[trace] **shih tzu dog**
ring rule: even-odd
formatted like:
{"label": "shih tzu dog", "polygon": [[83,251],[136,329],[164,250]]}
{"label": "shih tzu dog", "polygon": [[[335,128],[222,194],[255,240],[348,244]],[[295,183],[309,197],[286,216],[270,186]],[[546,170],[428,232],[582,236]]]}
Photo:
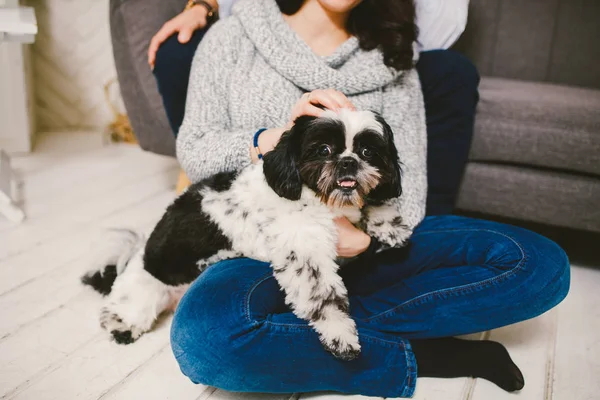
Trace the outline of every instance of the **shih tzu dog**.
{"label": "shih tzu dog", "polygon": [[327,111],[320,117],[299,117],[291,129],[283,134],[275,149],[265,155],[263,161],[236,172],[221,173],[193,185],[170,205],[147,241],[132,231],[116,231],[114,244],[98,266],[81,279],[108,297],[101,313],[101,326],[109,332],[118,343],[131,343],[149,330],[160,313],[174,306],[188,286],[210,265],[222,260],[238,257],[247,257],[268,262],[272,265],[274,276],[285,293],[286,302],[297,316],[308,321],[317,333],[325,349],[341,360],[351,360],[359,354],[360,346],[355,323],[348,314],[348,293],[338,273],[336,248],[337,234],[334,217],[345,216],[356,226],[369,234],[378,248],[401,247],[410,235],[394,202],[401,194],[401,171],[391,129],[380,116],[372,112],[344,110],[338,113]]}

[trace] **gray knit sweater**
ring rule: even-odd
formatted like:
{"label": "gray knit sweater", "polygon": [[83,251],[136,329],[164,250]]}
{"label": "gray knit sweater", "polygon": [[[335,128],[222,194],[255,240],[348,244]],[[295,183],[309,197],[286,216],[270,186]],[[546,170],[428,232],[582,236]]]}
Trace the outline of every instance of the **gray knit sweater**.
{"label": "gray knit sweater", "polygon": [[403,173],[402,178],[403,194],[398,205],[405,224],[412,228],[424,217],[427,186],[426,169],[426,132],[423,101],[419,80],[416,71],[399,72],[385,66],[379,50],[365,51],[360,49],[356,38],[349,39],[328,57],[317,56],[310,48],[285,22],[274,0],[241,0],[234,7],[232,16],[216,23],[207,33],[196,51],[191,72],[185,115],[177,140],[177,156],[183,168],[193,183],[222,171],[239,170],[250,163],[249,147],[255,132],[261,128],[282,127],[288,121],[292,108],[304,92],[319,89],[333,88],[344,93],[358,109],[374,110],[382,114],[394,131]]}

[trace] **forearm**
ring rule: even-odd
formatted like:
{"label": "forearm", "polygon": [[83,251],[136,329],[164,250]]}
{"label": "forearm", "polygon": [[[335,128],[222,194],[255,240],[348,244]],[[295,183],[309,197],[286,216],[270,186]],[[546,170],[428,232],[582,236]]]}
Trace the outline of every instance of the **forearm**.
{"label": "forearm", "polygon": [[227,129],[222,126],[216,127],[194,127],[190,125],[184,125],[180,130],[177,143],[177,154],[182,167],[193,183],[219,172],[237,170],[247,166],[250,162],[255,163],[259,161],[259,152],[262,156],[274,148],[279,138],[286,128],[270,128],[260,134],[258,148],[254,146],[254,134],[261,128],[241,129],[233,131]]}
{"label": "forearm", "polygon": [[198,126],[194,128],[182,125],[177,141],[177,157],[182,167],[192,182],[197,182],[220,172],[239,170],[250,164],[251,160],[249,152],[249,146],[253,133],[253,129],[245,129],[224,131],[222,126]]}
{"label": "forearm", "polygon": [[244,126],[236,126],[231,122],[229,100],[231,73],[235,68],[237,53],[237,31],[239,27],[231,20],[218,22],[209,30],[196,51],[192,65],[189,82],[184,120],[179,132],[177,142],[177,156],[184,170],[192,181],[196,182],[219,172],[238,170],[250,163],[249,147],[254,133],[260,127]]}

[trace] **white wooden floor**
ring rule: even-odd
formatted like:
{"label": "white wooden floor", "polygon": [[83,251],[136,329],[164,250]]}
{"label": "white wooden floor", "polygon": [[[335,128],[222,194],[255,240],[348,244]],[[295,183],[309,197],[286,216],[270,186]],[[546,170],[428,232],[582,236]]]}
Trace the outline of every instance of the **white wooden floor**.
{"label": "white wooden floor", "polygon": [[[149,230],[173,197],[178,168],[175,160],[143,152],[134,146],[122,145],[103,146],[99,134],[65,133],[41,135],[35,154],[14,158],[13,165],[22,181],[18,191],[28,218],[22,225],[13,225],[0,218],[0,397],[11,399],[177,399],[286,400],[299,395],[255,395],[229,393],[191,384],[179,371],[168,344],[169,319],[156,330],[130,346],[119,346],[110,342],[98,326],[97,313],[101,298],[79,283],[89,245],[103,227],[124,226]],[[600,400],[600,269],[573,266],[573,281],[570,295],[558,309],[530,321],[483,334],[504,343],[526,377],[526,387],[518,394],[508,395],[487,381],[468,379],[441,380],[420,379],[416,399],[467,400],[523,399],[528,400]],[[307,399],[314,397],[330,400],[341,396],[332,394],[300,395]]]}

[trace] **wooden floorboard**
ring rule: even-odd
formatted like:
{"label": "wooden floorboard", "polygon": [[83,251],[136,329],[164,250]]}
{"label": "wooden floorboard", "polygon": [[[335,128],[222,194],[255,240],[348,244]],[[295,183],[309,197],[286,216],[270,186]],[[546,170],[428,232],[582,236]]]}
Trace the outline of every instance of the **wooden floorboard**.
{"label": "wooden floorboard", "polygon": [[177,176],[177,167],[172,167],[165,170],[145,174],[138,179],[133,179],[129,182],[109,192],[83,200],[79,203],[68,208],[52,212],[41,218],[28,220],[26,224],[20,225],[10,230],[10,234],[5,235],[6,239],[0,251],[0,261],[6,260],[40,245],[45,241],[60,235],[68,234],[78,224],[88,224],[106,217],[139,201],[158,194],[164,191],[164,181]]}
{"label": "wooden floorboard", "polygon": [[69,355],[52,370],[42,376],[15,395],[14,399],[45,399],[49,400],[80,399],[97,399],[145,363],[149,361],[168,344],[168,333],[170,324],[166,323],[154,330],[153,335],[145,335],[137,341],[135,346],[122,346],[108,340],[106,335],[95,336],[93,340]]}
{"label": "wooden floorboard", "polygon": [[132,374],[128,376],[100,398],[103,400],[136,399],[142,393],[144,393],[144,400],[195,400],[211,388],[201,385],[195,385],[181,373],[170,347],[171,346],[167,346],[160,351],[157,356],[143,365],[136,371]]}
{"label": "wooden floorboard", "polygon": [[18,392],[59,366],[73,352],[95,339],[103,336],[106,341],[108,337],[100,332],[96,315],[101,297],[91,291],[82,291],[79,295],[74,297],[69,304],[55,309],[9,336],[0,341],[0,357],[2,361],[0,365],[0,397]]}
{"label": "wooden floorboard", "polygon": [[71,229],[64,235],[57,235],[45,241],[29,251],[23,252],[7,260],[0,262],[0,297],[5,293],[23,285],[40,276],[77,259],[89,250],[89,246],[97,236],[101,236],[102,228],[121,227],[150,229],[159,217],[161,212],[173,200],[173,193],[170,189],[149,197],[131,205],[99,220],[97,224],[79,225]]}
{"label": "wooden floorboard", "polygon": [[573,268],[572,273],[572,278],[570,294],[560,306],[557,336],[556,356],[554,365],[553,390],[548,396],[548,400],[596,400],[600,398],[600,270],[591,268]]}

